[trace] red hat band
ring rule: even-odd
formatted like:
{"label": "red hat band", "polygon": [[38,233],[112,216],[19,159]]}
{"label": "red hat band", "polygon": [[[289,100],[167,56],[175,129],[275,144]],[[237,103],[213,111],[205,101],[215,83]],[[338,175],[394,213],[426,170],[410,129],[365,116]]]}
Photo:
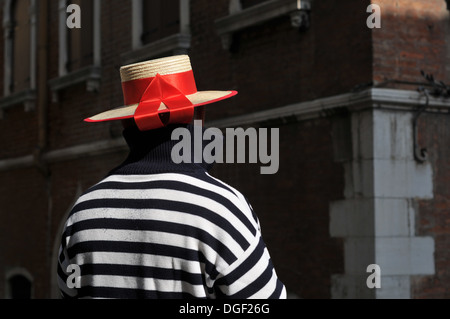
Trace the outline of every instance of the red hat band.
{"label": "red hat band", "polygon": [[149,130],[162,127],[172,123],[188,123],[192,120],[195,107],[213,103],[229,98],[237,94],[235,90],[208,90],[198,91],[196,85],[189,55],[176,55],[125,65],[120,68],[120,74],[125,105],[107,110],[85,119],[86,122],[99,122],[134,118],[140,130]]}
{"label": "red hat band", "polygon": [[[155,77],[136,79],[122,82],[122,87],[125,105],[130,105],[139,104],[134,114],[135,121],[139,129],[143,131],[163,127],[168,124],[175,123],[188,123],[192,120],[194,113],[194,105],[186,96],[197,92],[193,71],[189,71],[171,74],[161,75],[157,73]],[[167,123],[162,122],[159,114],[169,112],[169,119]],[[163,102],[167,109],[159,109]]]}

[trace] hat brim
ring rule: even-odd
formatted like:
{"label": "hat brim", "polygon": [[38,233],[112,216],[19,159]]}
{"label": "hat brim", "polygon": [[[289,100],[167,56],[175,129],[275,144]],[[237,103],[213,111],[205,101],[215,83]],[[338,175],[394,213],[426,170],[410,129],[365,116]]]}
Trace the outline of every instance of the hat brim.
{"label": "hat brim", "polygon": [[[135,105],[124,106],[113,109],[106,111],[85,119],[84,121],[89,122],[99,122],[116,120],[120,120],[124,119],[133,118],[135,112],[139,104],[133,104]],[[237,91],[199,91],[195,93],[190,95],[186,95],[186,98],[190,100],[194,107],[209,104],[223,100],[231,97],[237,94]]]}

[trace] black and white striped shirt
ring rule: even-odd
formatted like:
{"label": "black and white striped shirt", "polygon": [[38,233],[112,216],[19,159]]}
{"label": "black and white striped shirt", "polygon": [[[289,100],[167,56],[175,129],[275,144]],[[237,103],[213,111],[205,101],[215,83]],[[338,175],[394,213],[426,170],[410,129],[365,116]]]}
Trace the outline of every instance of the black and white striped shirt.
{"label": "black and white striped shirt", "polygon": [[[62,297],[94,298],[286,298],[286,289],[277,276],[261,234],[258,220],[251,207],[240,192],[208,174],[203,164],[174,164],[170,158],[170,150],[173,144],[162,131],[150,133],[125,130],[124,135],[131,149],[128,159],[99,183],[89,189],[79,198],[68,217],[62,237],[58,266],[58,281]],[[69,288],[67,267],[72,264],[80,267],[80,287]]]}

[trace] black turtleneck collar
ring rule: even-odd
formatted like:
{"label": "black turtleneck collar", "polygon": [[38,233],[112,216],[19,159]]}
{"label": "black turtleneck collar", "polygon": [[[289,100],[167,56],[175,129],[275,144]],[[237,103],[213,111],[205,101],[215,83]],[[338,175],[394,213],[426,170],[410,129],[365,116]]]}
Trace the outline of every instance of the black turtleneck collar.
{"label": "black turtleneck collar", "polygon": [[[191,153],[193,153],[194,125],[190,124],[175,124],[159,129],[147,131],[141,131],[135,126],[131,126],[123,130],[123,135],[129,147],[130,151],[126,160],[119,166],[111,171],[108,175],[117,174],[144,174],[167,173],[173,172],[184,173],[199,171],[207,171],[213,166],[203,161],[195,164],[193,159],[190,163],[175,163],[171,156],[172,148],[181,141],[171,139],[173,130],[180,127],[188,129],[191,134]],[[204,132],[204,128],[202,128],[202,133]],[[205,145],[203,142],[203,149]]]}

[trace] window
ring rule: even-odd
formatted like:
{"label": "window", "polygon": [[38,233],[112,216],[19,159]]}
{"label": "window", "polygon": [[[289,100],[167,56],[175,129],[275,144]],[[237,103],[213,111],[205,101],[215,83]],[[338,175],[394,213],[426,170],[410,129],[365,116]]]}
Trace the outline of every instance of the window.
{"label": "window", "polygon": [[93,20],[93,12],[94,8],[92,0],[71,0],[69,4],[74,4],[78,5],[82,8],[81,21],[82,28],[74,28],[68,30],[68,52],[67,71],[71,72],[93,64],[93,52],[94,48],[93,41],[93,29],[94,25]]}
{"label": "window", "polygon": [[3,2],[3,8],[4,14],[3,18],[4,38],[4,43],[3,47],[4,51],[3,72],[4,79],[3,96],[0,100],[0,111],[9,107],[20,104],[24,105],[26,111],[34,109],[35,103],[36,73],[36,23],[37,19],[36,10],[36,6],[37,0],[8,0]]}
{"label": "window", "polygon": [[290,16],[292,26],[297,26],[296,18],[299,12],[310,9],[310,0],[229,0],[229,14],[226,16],[215,20],[215,25],[217,33],[221,36],[222,44],[225,50],[232,48],[233,34],[246,28],[261,24],[276,18],[283,16]]}
{"label": "window", "polygon": [[190,15],[190,0],[132,0],[132,28],[131,32],[132,46],[132,50],[121,55],[123,65],[127,64],[164,56],[176,54],[185,54],[190,47],[190,29],[189,25]]}
{"label": "window", "polygon": [[242,9],[246,9],[252,6],[254,6],[266,1],[268,0],[240,0]]}
{"label": "window", "polygon": [[178,33],[180,29],[180,0],[154,0],[152,1],[143,1],[142,19],[143,23],[143,32],[141,38],[141,40],[144,45],[172,35]]}
{"label": "window", "polygon": [[[84,83],[88,92],[96,92],[100,89],[101,71],[101,0],[59,0],[59,34],[58,38],[59,46],[59,77],[49,80],[49,84],[53,94],[52,98],[54,102],[58,101],[58,91],[77,84]],[[70,29],[67,25],[67,18],[71,12],[67,13],[67,8],[69,4],[77,4],[80,8],[81,28],[74,28]]]}
{"label": "window", "polygon": [[13,43],[12,48],[12,79],[10,82],[10,93],[17,92],[30,88],[30,75],[29,71],[30,65],[30,60],[29,56],[30,52],[30,29],[29,12],[30,0],[15,0],[11,7],[12,26],[10,34]]}
{"label": "window", "polygon": [[26,269],[20,268],[16,268],[6,274],[6,299],[31,299],[33,296],[32,277]]}
{"label": "window", "polygon": [[16,275],[12,277],[8,280],[8,281],[10,292],[10,298],[13,299],[31,299],[31,282],[24,276],[20,275]]}

